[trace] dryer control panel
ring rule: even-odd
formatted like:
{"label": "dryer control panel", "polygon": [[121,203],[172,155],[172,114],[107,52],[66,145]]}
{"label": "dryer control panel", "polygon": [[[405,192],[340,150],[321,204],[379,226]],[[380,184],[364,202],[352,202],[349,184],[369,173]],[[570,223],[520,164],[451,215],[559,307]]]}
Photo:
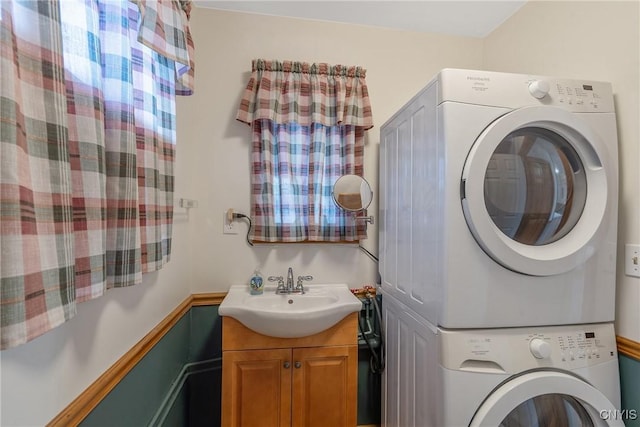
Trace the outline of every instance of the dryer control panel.
{"label": "dryer control panel", "polygon": [[562,108],[572,112],[613,112],[614,108],[612,88],[611,83],[587,80],[574,80],[555,77],[473,70],[445,69],[440,72],[439,77],[440,86],[438,103],[447,101],[469,103],[477,105],[516,108],[531,106],[553,106]]}
{"label": "dryer control panel", "polygon": [[583,106],[588,111],[599,111],[605,101],[603,97],[602,89],[598,85],[593,83],[568,80],[558,80],[553,82],[553,87],[550,87],[550,93],[552,100],[561,105],[569,106],[574,105],[577,107]]}
{"label": "dryer control panel", "polygon": [[613,324],[591,324],[585,325],[475,330],[471,331],[449,330],[440,329],[441,364],[448,369],[493,373],[515,373],[536,368],[555,368],[569,370],[591,366],[618,358],[616,340]]}

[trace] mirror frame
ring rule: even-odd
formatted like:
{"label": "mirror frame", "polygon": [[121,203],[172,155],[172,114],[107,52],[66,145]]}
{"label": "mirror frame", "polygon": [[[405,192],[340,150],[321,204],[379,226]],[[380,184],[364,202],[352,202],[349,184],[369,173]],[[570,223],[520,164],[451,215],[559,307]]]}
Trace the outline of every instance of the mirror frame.
{"label": "mirror frame", "polygon": [[[334,183],[332,191],[332,197],[335,204],[340,208],[348,212],[363,212],[369,207],[373,199],[373,192],[371,187],[367,180],[359,175],[351,174],[347,174],[339,177]],[[342,196],[348,197],[354,195],[359,195],[360,195],[361,208],[353,208],[343,203],[344,199],[340,200]],[[348,180],[357,180],[357,182],[352,184],[350,183],[345,184],[352,188],[350,189],[345,188],[340,192],[335,191],[341,181],[344,183]],[[360,187],[354,190],[354,186]]]}

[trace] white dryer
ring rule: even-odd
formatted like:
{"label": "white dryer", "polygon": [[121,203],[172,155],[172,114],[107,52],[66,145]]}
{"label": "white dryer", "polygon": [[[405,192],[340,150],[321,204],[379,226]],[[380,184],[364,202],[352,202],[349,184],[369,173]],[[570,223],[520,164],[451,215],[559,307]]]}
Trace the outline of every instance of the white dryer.
{"label": "white dryer", "polygon": [[382,127],[380,147],[380,269],[383,293],[392,296],[432,323],[447,328],[481,328],[609,322],[614,320],[618,179],[618,158],[616,123],[611,85],[603,82],[482,71],[445,69]]}
{"label": "white dryer", "polygon": [[593,426],[623,426],[624,417],[631,419],[636,414],[620,410],[619,374],[615,335],[612,324],[570,325],[554,327],[513,328],[478,330],[447,330],[426,324],[388,299],[382,302],[386,329],[397,329],[399,333],[387,334],[386,346],[388,362],[383,379],[383,425],[387,427],[421,426],[426,427],[498,426],[503,427],[538,426],[588,427]]}

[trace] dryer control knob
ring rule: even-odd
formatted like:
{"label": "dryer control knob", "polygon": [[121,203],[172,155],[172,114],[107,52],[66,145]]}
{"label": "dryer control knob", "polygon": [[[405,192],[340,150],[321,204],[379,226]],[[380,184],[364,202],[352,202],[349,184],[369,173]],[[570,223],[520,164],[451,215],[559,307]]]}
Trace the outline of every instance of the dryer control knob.
{"label": "dryer control knob", "polygon": [[550,90],[550,86],[548,82],[543,80],[536,80],[529,83],[528,87],[530,94],[534,97],[538,99],[542,99],[548,94]]}
{"label": "dryer control knob", "polygon": [[529,346],[531,352],[534,357],[540,359],[544,359],[548,358],[551,354],[551,345],[547,342],[539,338],[535,338],[530,341]]}

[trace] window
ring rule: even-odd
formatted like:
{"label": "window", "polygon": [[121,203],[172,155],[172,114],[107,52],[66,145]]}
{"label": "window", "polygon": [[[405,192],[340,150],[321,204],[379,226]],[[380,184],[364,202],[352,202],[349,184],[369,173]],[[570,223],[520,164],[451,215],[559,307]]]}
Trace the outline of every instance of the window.
{"label": "window", "polygon": [[266,242],[299,242],[304,241],[333,242],[356,241],[367,237],[364,225],[356,223],[352,215],[336,207],[332,198],[332,186],[340,176],[346,174],[363,175],[364,131],[372,127],[371,114],[365,80],[365,70],[359,67],[330,66],[326,64],[313,64],[254,60],[253,71],[237,116],[239,120],[252,126],[251,193],[252,240]]}

